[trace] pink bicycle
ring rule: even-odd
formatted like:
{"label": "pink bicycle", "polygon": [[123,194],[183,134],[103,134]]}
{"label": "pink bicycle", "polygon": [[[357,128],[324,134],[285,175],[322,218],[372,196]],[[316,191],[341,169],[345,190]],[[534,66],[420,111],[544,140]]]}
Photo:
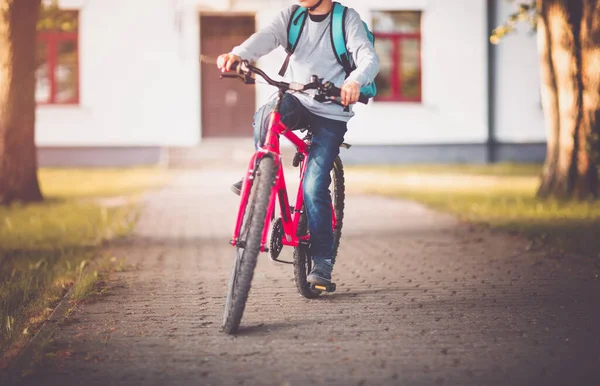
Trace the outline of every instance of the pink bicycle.
{"label": "pink bicycle", "polygon": [[[312,75],[311,83],[305,85],[275,81],[269,77],[261,70],[244,61],[233,66],[234,73],[224,74],[220,77],[241,79],[245,84],[255,84],[254,74],[259,75],[269,84],[279,89],[275,107],[269,118],[268,130],[264,144],[252,157],[244,177],[241,194],[241,199],[233,236],[231,243],[236,249],[235,261],[230,279],[222,327],[226,333],[232,334],[237,331],[243,315],[259,252],[269,252],[272,260],[294,265],[294,275],[297,288],[301,295],[307,298],[316,298],[323,292],[333,292],[337,288],[333,282],[328,286],[314,286],[307,282],[307,277],[311,270],[312,264],[308,251],[310,240],[304,206],[302,183],[305,174],[312,134],[305,129],[300,132],[308,132],[302,139],[282,124],[279,109],[284,94],[289,91],[301,92],[307,90],[316,90],[315,100],[322,102],[328,101],[342,105],[337,99],[341,89]],[[339,246],[343,221],[344,199],[344,175],[342,161],[337,156],[332,171],[332,225],[334,233],[334,260]],[[284,136],[298,149],[293,161],[293,166],[300,167],[300,183],[294,207],[289,205],[283,166],[281,159],[279,140],[280,136]],[[284,245],[294,247],[293,262],[278,260]],[[280,217],[275,219],[276,199],[279,203]],[[360,102],[367,103],[369,98],[361,96]],[[272,222],[270,242],[267,241]],[[343,143],[342,147],[349,148],[350,145]]]}

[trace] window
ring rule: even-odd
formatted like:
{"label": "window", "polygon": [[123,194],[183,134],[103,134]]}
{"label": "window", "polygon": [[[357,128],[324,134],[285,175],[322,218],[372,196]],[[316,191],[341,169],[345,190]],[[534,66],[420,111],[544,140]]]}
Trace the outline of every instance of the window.
{"label": "window", "polygon": [[78,34],[78,11],[64,11],[53,8],[43,8],[38,25],[38,38],[36,56],[36,103],[41,104],[79,104]]}
{"label": "window", "polygon": [[376,101],[420,102],[422,93],[421,82],[421,12],[415,11],[374,11],[373,16],[373,30],[375,37],[375,46],[380,62],[380,70],[375,80],[378,90],[378,94],[375,98]]}

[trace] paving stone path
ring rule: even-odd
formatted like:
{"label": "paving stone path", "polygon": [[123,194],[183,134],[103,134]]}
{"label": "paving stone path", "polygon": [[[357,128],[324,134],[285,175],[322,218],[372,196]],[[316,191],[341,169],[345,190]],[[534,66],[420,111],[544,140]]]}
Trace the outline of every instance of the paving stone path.
{"label": "paving stone path", "polygon": [[[528,242],[519,237],[471,226],[407,201],[351,194],[347,199],[345,227],[334,276],[339,291],[311,301],[301,298],[294,287],[292,267],[271,262],[265,254],[260,258],[240,332],[232,338],[219,330],[234,250],[228,245],[238,200],[228,189],[239,173],[226,170],[185,171],[171,185],[148,196],[134,237],[111,247],[111,253],[138,267],[112,276],[105,295],[76,309],[65,323],[58,327],[51,349],[56,355],[46,356],[20,384],[33,385],[329,385],[600,385],[600,270],[594,258],[562,257],[527,248]],[[282,253],[291,259],[291,249]]]}

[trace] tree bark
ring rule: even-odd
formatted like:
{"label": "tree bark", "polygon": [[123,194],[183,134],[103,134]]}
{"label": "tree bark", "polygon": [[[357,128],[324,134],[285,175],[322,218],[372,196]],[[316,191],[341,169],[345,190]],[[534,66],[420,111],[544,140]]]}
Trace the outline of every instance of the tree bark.
{"label": "tree bark", "polygon": [[553,195],[559,198],[565,199],[570,197],[573,191],[573,184],[575,179],[577,147],[577,137],[582,115],[582,91],[580,87],[579,72],[579,63],[577,51],[577,43],[580,35],[573,30],[578,27],[579,23],[572,21],[573,17],[568,5],[571,0],[559,0],[550,6],[548,16],[551,27],[550,31],[552,42],[552,60],[554,65],[557,88],[559,99],[559,120],[560,132],[559,137],[560,147],[553,190]]}
{"label": "tree bark", "polygon": [[541,100],[543,109],[547,136],[547,151],[545,163],[542,171],[540,187],[538,189],[538,196],[544,198],[550,196],[555,183],[556,170],[558,161],[560,128],[559,121],[559,109],[557,88],[551,52],[552,43],[548,21],[548,15],[549,1],[537,0],[538,17],[537,26],[537,37],[540,67]]}
{"label": "tree bark", "polygon": [[[548,147],[546,163],[543,170],[538,196],[543,198],[552,197],[563,199],[585,199],[598,197],[598,169],[591,150],[594,146],[594,128],[597,123],[599,102],[598,97],[599,86],[595,55],[600,46],[589,39],[589,34],[599,27],[593,24],[598,22],[592,13],[598,10],[598,0],[538,0],[539,19],[538,39],[541,64],[542,97],[548,134]],[[584,4],[587,11],[584,18]]]}
{"label": "tree bark", "polygon": [[598,198],[599,194],[600,136],[600,2],[596,0],[584,0],[581,28],[582,58],[583,116],[582,129],[578,140],[587,145],[581,147],[578,156],[578,166],[580,178],[576,183],[575,188],[579,198]]}
{"label": "tree bark", "polygon": [[5,205],[15,201],[29,202],[43,200],[37,177],[37,159],[34,133],[35,123],[35,62],[36,28],[41,0],[0,0],[0,204]]}

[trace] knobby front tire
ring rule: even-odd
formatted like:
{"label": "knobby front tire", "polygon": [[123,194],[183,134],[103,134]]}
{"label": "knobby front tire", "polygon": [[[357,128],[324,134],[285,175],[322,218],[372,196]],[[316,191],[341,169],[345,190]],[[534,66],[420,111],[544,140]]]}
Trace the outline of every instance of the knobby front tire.
{"label": "knobby front tire", "polygon": [[239,240],[243,243],[244,247],[237,247],[233,271],[230,278],[228,294],[226,300],[223,324],[223,331],[229,334],[233,334],[237,332],[243,315],[261,246],[261,240],[268,206],[276,171],[273,159],[265,156],[260,161],[255,175],[241,228]]}
{"label": "knobby front tire", "polygon": [[[344,213],[345,185],[343,166],[341,159],[336,157],[333,168],[331,172],[331,186],[332,202],[336,216],[336,226],[334,230],[334,241],[333,262],[335,262],[339,248],[342,231]],[[297,288],[300,294],[305,297],[311,299],[318,297],[322,292],[318,290],[312,290],[310,285],[307,281],[307,277],[312,269],[312,261],[307,246],[302,244],[294,249],[294,275]],[[304,209],[298,225],[298,236],[304,236],[308,231],[306,212]]]}
{"label": "knobby front tire", "polygon": [[341,159],[338,156],[334,162],[334,166],[332,170],[332,200],[336,217],[336,226],[334,230],[334,247],[332,259],[334,264],[337,257],[339,247],[341,238],[344,217],[345,199],[345,180],[343,166]]}

